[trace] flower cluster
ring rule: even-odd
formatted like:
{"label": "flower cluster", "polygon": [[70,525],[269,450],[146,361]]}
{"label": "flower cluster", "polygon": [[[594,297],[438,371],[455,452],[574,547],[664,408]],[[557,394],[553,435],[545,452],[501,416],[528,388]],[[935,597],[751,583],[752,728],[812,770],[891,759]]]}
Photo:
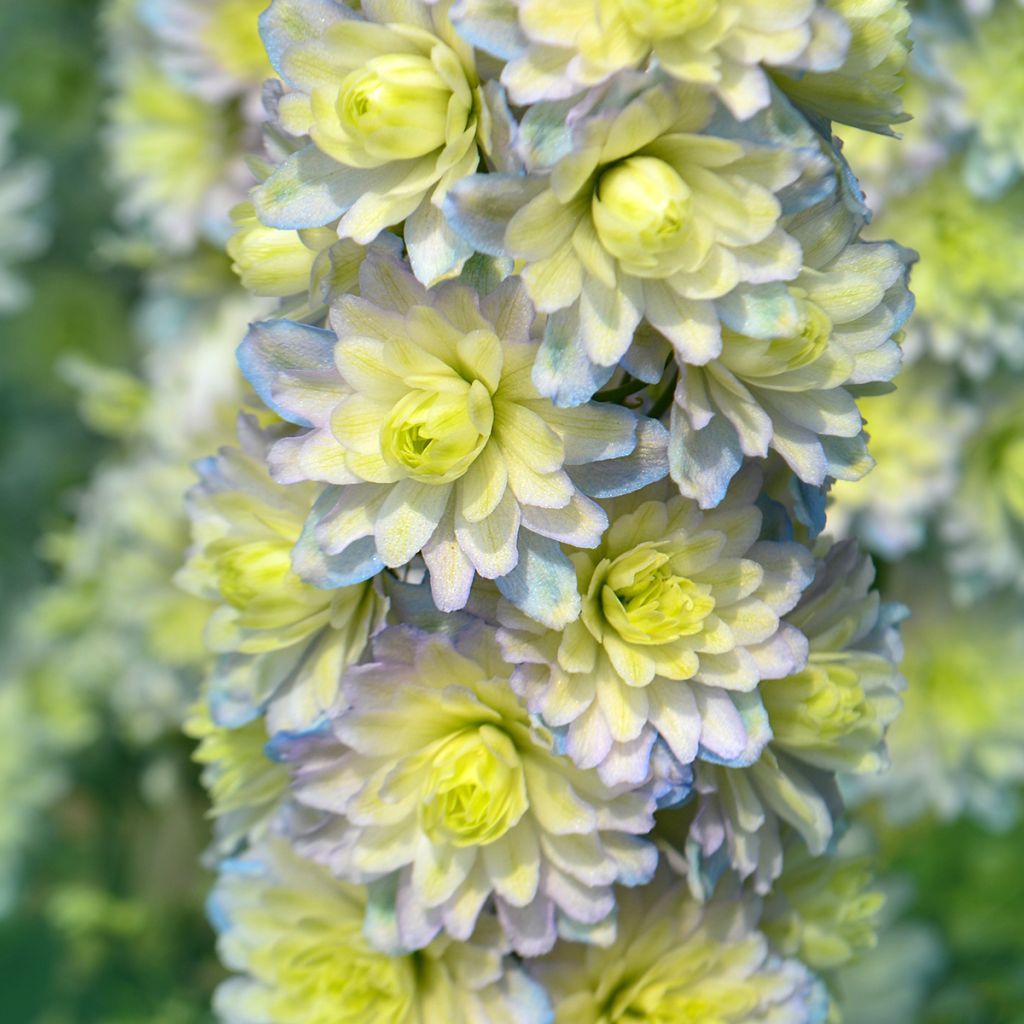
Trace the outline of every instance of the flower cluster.
{"label": "flower cluster", "polygon": [[[853,486],[873,465],[859,401],[886,401],[911,307],[909,249],[862,237],[871,216],[831,125],[851,124],[886,133],[905,118],[896,94],[908,50],[905,3],[632,0],[554,4],[541,0],[274,0],[260,16],[242,0],[161,0],[144,6],[139,90],[123,89],[112,115],[130,202],[169,247],[220,239],[232,201],[228,255],[245,288],[278,304],[254,319],[236,354],[249,388],[233,441],[198,463],[188,502],[192,544],[176,582],[204,607],[208,674],[188,724],[218,820],[213,918],[229,970],[215,1003],[223,1021],[503,1024],[689,1021],[823,1023],[831,1012],[827,976],[872,944],[877,901],[863,868],[830,861],[843,813],[838,776],[878,772],[886,763],[885,731],[899,707],[897,608],[880,602],[870,561],[853,543],[816,542],[824,490],[836,478]],[[247,196],[229,169],[263,124]]]}
{"label": "flower cluster", "polygon": [[883,819],[903,824],[929,817],[951,820],[966,812],[988,824],[1006,826],[1017,813],[1013,790],[1021,780],[1022,746],[1010,736],[1020,715],[1015,674],[1024,556],[1019,470],[1022,423],[1018,394],[1024,365],[1020,224],[1024,209],[1020,121],[1012,115],[1024,95],[1020,56],[1024,9],[1014,0],[933,6],[916,24],[910,93],[919,105],[920,124],[907,147],[864,137],[845,140],[851,160],[865,171],[869,191],[885,204],[871,231],[881,239],[892,232],[921,252],[920,270],[915,270],[916,313],[906,332],[907,371],[899,380],[899,398],[866,397],[861,406],[878,469],[862,484],[838,483],[832,490],[828,529],[836,536],[854,536],[884,558],[905,562],[887,573],[892,594],[914,600],[928,592],[908,634],[907,708],[893,735],[895,770],[879,780],[860,780],[853,791],[869,797]]}

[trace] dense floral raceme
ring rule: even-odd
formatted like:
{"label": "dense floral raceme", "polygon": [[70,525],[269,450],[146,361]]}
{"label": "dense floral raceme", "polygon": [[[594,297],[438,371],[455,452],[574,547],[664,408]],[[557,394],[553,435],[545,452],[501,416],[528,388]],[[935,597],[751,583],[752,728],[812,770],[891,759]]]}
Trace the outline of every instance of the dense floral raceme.
{"label": "dense floral raceme", "polygon": [[[823,514],[832,484],[848,530],[897,506],[922,537],[932,494],[957,492],[944,438],[962,435],[956,393],[917,457],[885,426],[911,308],[912,251],[865,230],[872,217],[841,142],[847,124],[888,136],[905,118],[898,95],[909,50],[909,16],[903,0],[566,0],[121,0],[107,13],[115,60],[108,135],[128,237],[114,247],[183,288],[229,265],[256,303],[236,339],[240,374],[195,357],[188,391],[218,408],[186,502],[192,542],[175,519],[176,573],[160,636],[194,640],[188,687],[174,691],[217,820],[208,858],[219,873],[209,908],[229,977],[214,1006],[224,1024],[819,1024],[834,1020],[833,975],[873,945],[880,902],[864,861],[835,853],[846,820],[841,777],[875,775],[887,765],[886,731],[900,706],[900,607],[880,600],[870,559]],[[139,417],[187,433],[196,409],[170,401],[180,368],[164,357],[193,332],[168,306],[151,313],[165,330],[146,375],[164,379],[158,403],[87,367],[95,415],[128,434]],[[974,296],[1014,290],[979,274],[932,288],[933,322],[960,314],[983,334]],[[874,445],[917,466],[911,494],[888,478],[858,506]],[[979,453],[977,473],[999,474],[1003,509],[1016,509],[1010,413],[996,459]],[[168,444],[181,471],[166,487],[178,496],[192,444]]]}

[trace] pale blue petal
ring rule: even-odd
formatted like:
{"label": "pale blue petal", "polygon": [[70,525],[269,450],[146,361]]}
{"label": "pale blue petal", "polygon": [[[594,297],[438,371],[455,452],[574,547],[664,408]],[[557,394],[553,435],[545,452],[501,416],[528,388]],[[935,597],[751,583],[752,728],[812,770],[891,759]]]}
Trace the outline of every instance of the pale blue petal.
{"label": "pale blue petal", "polygon": [[284,419],[299,426],[312,427],[323,423],[340,398],[342,383],[334,364],[333,352],[337,340],[333,332],[286,320],[255,322],[237,350],[237,360],[243,374],[266,405]]}
{"label": "pale blue petal", "polygon": [[575,568],[556,542],[521,528],[519,535],[519,560],[515,568],[508,574],[496,580],[497,587],[506,599],[530,617],[553,629],[560,629],[579,616],[581,600],[577,588]]}

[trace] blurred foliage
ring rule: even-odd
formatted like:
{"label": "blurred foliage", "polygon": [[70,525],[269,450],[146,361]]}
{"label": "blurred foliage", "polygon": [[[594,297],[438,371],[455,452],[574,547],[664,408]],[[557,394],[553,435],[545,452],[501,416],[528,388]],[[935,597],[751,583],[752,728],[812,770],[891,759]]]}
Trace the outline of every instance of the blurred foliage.
{"label": "blurred foliage", "polygon": [[1024,871],[1020,868],[1024,841],[1024,821],[1005,832],[990,832],[966,817],[945,825],[926,820],[891,833],[882,829],[884,863],[889,870],[912,883],[913,898],[906,909],[907,917],[934,925],[948,947],[945,968],[935,979],[920,1024],[1024,1024]]}
{"label": "blurred foliage", "polygon": [[[164,739],[156,750],[132,751],[107,732],[70,766],[74,784],[54,809],[30,851],[30,868],[16,912],[0,922],[0,975],[5,983],[1,1020],[18,1024],[209,1024],[209,996],[219,977],[200,900],[208,882],[195,869],[207,837],[202,815],[207,802],[196,783],[185,740]],[[73,510],[68,497],[87,478],[108,444],[81,426],[71,388],[54,370],[60,358],[72,352],[103,364],[130,368],[135,360],[131,310],[141,290],[137,271],[105,262],[99,251],[115,252],[111,244],[112,198],[103,173],[101,126],[105,93],[96,0],[6,0],[0,4],[0,99],[19,108],[18,150],[50,162],[54,183],[45,212],[54,234],[48,254],[24,268],[37,298],[21,313],[0,321],[0,562],[4,566],[0,605],[17,601],[47,571],[35,553],[39,537],[68,519]],[[922,1024],[1024,1024],[1024,824],[995,835],[966,819],[947,825],[924,820],[908,828],[882,830],[882,868],[913,883],[905,918],[934,925],[948,946],[945,968],[933,982]]]}
{"label": "blurred foliage", "polygon": [[155,756],[150,749],[145,770],[138,755],[112,742],[97,744],[74,765],[74,786],[56,808],[30,854],[31,870],[17,911],[0,924],[0,974],[5,980],[3,1019],[20,1024],[203,1024],[210,1020],[209,998],[219,974],[211,955],[211,940],[200,904],[206,879],[195,869],[206,837],[201,817],[205,799],[192,778],[177,777],[188,761],[185,741],[174,740]]}
{"label": "blurred foliage", "polygon": [[53,170],[53,186],[43,214],[54,230],[48,254],[24,268],[36,298],[22,312],[0,320],[0,472],[4,485],[0,514],[0,560],[5,568],[0,602],[14,599],[44,570],[33,549],[39,535],[68,517],[67,490],[85,481],[104,444],[84,430],[75,413],[71,389],[54,370],[56,358],[73,351],[113,365],[131,366],[133,352],[130,308],[139,290],[138,276],[133,271],[101,264],[95,254],[97,240],[110,229],[111,199],[102,171],[101,120],[104,99],[96,0],[34,0],[30,3],[0,3],[0,98],[21,112],[16,138],[19,153],[45,158]]}
{"label": "blurred foliage", "polygon": [[[50,813],[28,854],[29,868],[16,909],[0,923],[0,975],[4,980],[3,1020],[18,1024],[208,1024],[210,994],[218,976],[200,900],[206,887],[195,867],[207,838],[203,815],[205,801],[191,771],[186,740],[166,740],[156,750],[132,751],[107,730],[69,769],[73,784]],[[75,489],[86,481],[109,444],[81,425],[72,388],[54,369],[71,352],[109,366],[132,367],[135,353],[131,310],[140,292],[139,274],[97,257],[98,246],[111,232],[112,198],[104,178],[101,127],[105,92],[96,0],[36,0],[0,4],[0,100],[18,108],[17,151],[45,159],[52,168],[54,182],[43,212],[54,233],[48,253],[23,268],[35,297],[22,312],[0,319],[0,472],[4,484],[0,509],[1,617],[47,572],[37,550],[40,536],[71,519]]]}

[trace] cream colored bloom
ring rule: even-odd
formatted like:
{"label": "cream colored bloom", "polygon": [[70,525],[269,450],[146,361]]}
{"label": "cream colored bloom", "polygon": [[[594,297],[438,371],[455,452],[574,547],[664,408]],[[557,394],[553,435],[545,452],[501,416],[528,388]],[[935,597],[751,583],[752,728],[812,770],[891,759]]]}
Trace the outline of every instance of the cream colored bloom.
{"label": "cream colored bloom", "polygon": [[258,847],[242,860],[228,862],[211,898],[211,913],[220,933],[219,949],[224,962],[236,975],[219,985],[214,1006],[225,1024],[435,1024],[543,1024],[551,1018],[546,996],[525,972],[503,956],[506,947],[497,922],[488,916],[462,944],[439,939],[418,954],[388,954],[372,947],[362,929],[369,896],[364,888],[337,881],[317,866],[297,857],[282,840],[274,840]]}
{"label": "cream colored bloom", "polygon": [[261,20],[263,38],[274,66],[287,87],[277,106],[278,123],[288,134],[311,141],[285,160],[253,195],[258,216],[265,226],[290,230],[320,227],[337,222],[338,235],[366,245],[386,228],[401,223],[415,274],[428,285],[456,275],[473,251],[447,227],[439,207],[452,184],[477,169],[488,122],[472,50],[451,27],[446,4],[432,5],[418,1],[366,5],[358,15],[341,3],[319,4],[312,0],[275,0]]}
{"label": "cream colored bloom", "polygon": [[[838,66],[849,42],[849,31],[840,15],[814,0],[787,0],[767,6],[752,0],[569,0],[553,5],[541,0],[515,0],[520,28],[528,43],[524,53],[510,62],[502,77],[516,103],[562,98],[599,84],[621,70],[644,67],[651,61],[674,78],[712,90],[738,118],[749,117],[769,104],[769,80],[763,68],[782,65],[825,70]],[[476,4],[464,2],[462,20],[471,21]]]}
{"label": "cream colored bloom", "polygon": [[663,438],[664,429],[623,408],[599,403],[562,411],[540,395],[529,377],[538,347],[531,334],[534,315],[518,279],[508,279],[482,300],[469,286],[449,282],[429,293],[394,259],[371,254],[361,266],[361,298],[346,295],[332,307],[330,332],[280,320],[256,325],[240,349],[242,369],[267,403],[304,431],[277,442],[268,458],[278,483],[315,480],[332,484],[311,514],[305,537],[325,558],[309,577],[325,587],[367,579],[386,567],[401,568],[422,552],[436,605],[445,612],[464,608],[475,575],[494,580],[508,598],[556,628],[577,616],[579,607],[571,567],[556,542],[593,547],[607,526],[606,514],[587,494],[627,493],[665,474],[664,458],[647,452],[646,437]]}
{"label": "cream colored bloom", "polygon": [[756,929],[757,905],[737,900],[717,900],[705,906],[692,899],[682,884],[670,887],[666,879],[623,898],[617,942],[605,950],[566,944],[536,965],[535,972],[549,990],[557,1024],[795,1024],[817,1024],[824,1019],[826,997],[822,986],[799,961],[774,956],[764,935]]}
{"label": "cream colored bloom", "polygon": [[211,699],[214,719],[219,725],[243,725],[270,702],[270,730],[306,728],[334,702],[340,671],[358,657],[382,613],[383,603],[371,583],[324,591],[304,582],[293,569],[293,558],[318,559],[302,552],[293,557],[306,517],[319,491],[312,485],[282,488],[273,484],[265,468],[266,451],[275,433],[261,433],[253,422],[243,417],[239,423],[240,448],[226,448],[198,465],[202,482],[189,493],[194,543],[187,562],[176,578],[181,586],[216,603],[206,628],[207,645],[222,656],[213,675]]}
{"label": "cream colored bloom", "polygon": [[560,633],[543,630],[509,607],[499,611],[505,627],[499,634],[507,659],[517,665],[512,681],[535,714],[563,736],[565,750],[581,768],[596,767],[608,783],[642,784],[649,774],[652,749],[659,739],[682,766],[703,754],[725,762],[754,758],[748,728],[760,705],[756,694],[761,680],[785,676],[802,667],[807,647],[802,635],[779,618],[793,607],[811,577],[810,555],[798,545],[758,541],[762,515],[752,503],[761,481],[756,472],[739,479],[728,500],[712,512],[702,513],[694,503],[678,496],[621,508],[598,548],[572,554],[583,604],[581,617]]}
{"label": "cream colored bloom", "polygon": [[[604,97],[590,115],[573,122],[571,130],[547,124],[559,111],[550,111],[530,126],[525,118],[520,148],[530,149],[530,165],[539,166],[554,149],[554,164],[526,175],[478,174],[455,184],[446,207],[450,220],[479,250],[521,260],[523,281],[536,308],[549,316],[535,377],[542,390],[564,406],[587,400],[610,376],[621,359],[629,370],[629,349],[643,317],[674,346],[681,362],[703,364],[722,352],[722,333],[715,302],[741,284],[791,280],[800,272],[801,245],[779,225],[783,207],[777,195],[806,173],[809,179],[827,171],[813,147],[801,149],[720,136],[708,127],[714,106],[707,93],[696,87],[664,85],[639,91],[625,86]],[[546,137],[558,135],[557,147]]]}
{"label": "cream colored bloom", "polygon": [[442,931],[463,942],[471,935],[482,908],[491,898],[513,949],[530,957],[551,949],[558,933],[607,944],[614,937],[615,885],[635,886],[649,881],[657,862],[654,847],[639,838],[653,826],[654,796],[643,789],[610,788],[554,751],[550,733],[534,725],[509,683],[510,670],[489,627],[476,623],[461,630],[453,640],[404,627],[387,629],[374,640],[373,660],[348,672],[343,683],[345,702],[338,705],[331,720],[332,737],[298,737],[289,756],[297,763],[296,794],[300,801],[327,812],[320,826],[295,838],[299,848],[344,879],[376,883],[381,909],[396,915],[397,943],[406,948],[424,948]]}

